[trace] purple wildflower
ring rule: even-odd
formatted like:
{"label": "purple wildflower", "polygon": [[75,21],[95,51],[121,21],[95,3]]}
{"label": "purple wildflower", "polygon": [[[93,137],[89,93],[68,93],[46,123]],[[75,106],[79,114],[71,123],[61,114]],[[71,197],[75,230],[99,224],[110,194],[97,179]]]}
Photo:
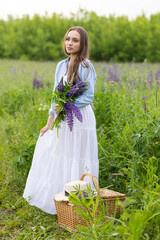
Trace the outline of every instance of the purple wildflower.
{"label": "purple wildflower", "polygon": [[33,90],[35,88],[39,88],[39,84],[37,87],[37,80],[38,82],[37,75],[37,70],[34,74],[33,83]]}
{"label": "purple wildflower", "polygon": [[43,88],[43,82],[40,82],[40,87]]}
{"label": "purple wildflower", "polygon": [[[34,75],[33,82],[33,89],[35,89],[35,88],[39,89],[39,87],[43,88],[43,81],[42,80],[38,80],[37,74],[37,70]],[[42,79],[42,78],[41,77],[41,79]]]}
{"label": "purple wildflower", "polygon": [[144,95],[143,94],[142,100],[146,100],[146,96]]}
{"label": "purple wildflower", "polygon": [[85,198],[88,197],[88,194],[84,191],[83,190],[83,195]]}
{"label": "purple wildflower", "polygon": [[82,115],[80,111],[76,105],[75,107],[75,104],[71,102],[67,102],[70,104],[70,107],[78,120],[81,122],[82,122]]}
{"label": "purple wildflower", "polygon": [[79,194],[78,197],[80,201],[82,201],[81,194]]}
{"label": "purple wildflower", "polygon": [[144,102],[144,106],[143,107],[145,113],[147,110],[146,100],[146,96],[144,95],[143,95],[142,99]]}
{"label": "purple wildflower", "polygon": [[[82,193],[84,198],[87,198],[88,196],[88,195],[84,190]],[[82,201],[82,197],[80,193],[78,196],[78,197],[80,201]]]}
{"label": "purple wildflower", "polygon": [[69,98],[73,96],[79,95],[80,94],[84,91],[87,85],[86,82],[82,81],[81,81],[77,83],[68,91],[68,93],[66,95],[67,98]]}
{"label": "purple wildflower", "polygon": [[160,69],[158,69],[155,75],[156,81],[159,81],[160,79]]}
{"label": "purple wildflower", "polygon": [[70,131],[72,131],[73,125],[73,113],[74,113],[77,119],[81,122],[82,122],[82,115],[80,111],[77,106],[73,105],[75,104],[71,102],[68,102],[66,103],[64,109],[65,107],[66,116],[68,125],[70,129]]}
{"label": "purple wildflower", "polygon": [[60,82],[59,82],[57,90],[60,92],[63,92],[63,86],[64,88],[63,81],[63,77],[62,77]]}
{"label": "purple wildflower", "polygon": [[118,76],[118,72],[117,65],[114,65],[114,69],[113,70],[111,69],[108,70],[109,76],[107,79],[108,82],[112,81],[116,82],[120,82],[120,77]]}
{"label": "purple wildflower", "polygon": [[70,129],[70,131],[72,131],[73,125],[73,118],[72,109],[70,103],[71,102],[67,102],[64,107],[66,113],[66,117],[68,125]]}

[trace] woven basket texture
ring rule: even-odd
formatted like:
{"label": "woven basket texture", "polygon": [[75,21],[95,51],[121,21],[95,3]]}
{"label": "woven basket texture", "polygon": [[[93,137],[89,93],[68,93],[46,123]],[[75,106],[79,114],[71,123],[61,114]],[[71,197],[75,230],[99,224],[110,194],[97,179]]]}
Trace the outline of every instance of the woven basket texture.
{"label": "woven basket texture", "polygon": [[[72,202],[66,201],[56,201],[54,197],[54,201],[57,213],[58,221],[60,227],[62,227],[71,232],[77,230],[76,225],[81,225],[86,226],[90,224],[90,223],[85,220],[77,213],[76,212],[76,206],[71,203]],[[100,197],[100,201],[99,205],[97,209],[96,216],[98,216],[101,208],[101,203],[105,208],[105,214],[106,216],[110,216],[114,214],[121,214],[121,207],[119,203],[119,201],[124,202],[126,198],[126,195],[121,193],[117,192],[107,189],[99,189],[97,180],[96,179],[93,175],[86,173],[84,174],[83,174],[80,180],[83,180],[85,176],[89,176],[92,178],[95,185],[97,191],[97,195],[101,196]],[[85,207],[77,207],[80,208],[84,211],[85,211]]]}

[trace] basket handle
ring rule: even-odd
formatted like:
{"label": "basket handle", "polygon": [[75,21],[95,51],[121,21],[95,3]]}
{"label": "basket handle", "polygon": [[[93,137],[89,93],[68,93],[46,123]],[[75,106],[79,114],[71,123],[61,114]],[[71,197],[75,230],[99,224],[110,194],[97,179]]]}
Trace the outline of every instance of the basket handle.
{"label": "basket handle", "polygon": [[97,194],[99,197],[99,188],[97,180],[92,174],[88,173],[85,173],[81,176],[80,180],[84,181],[83,180],[85,176],[87,176],[91,177],[94,183],[96,188]]}

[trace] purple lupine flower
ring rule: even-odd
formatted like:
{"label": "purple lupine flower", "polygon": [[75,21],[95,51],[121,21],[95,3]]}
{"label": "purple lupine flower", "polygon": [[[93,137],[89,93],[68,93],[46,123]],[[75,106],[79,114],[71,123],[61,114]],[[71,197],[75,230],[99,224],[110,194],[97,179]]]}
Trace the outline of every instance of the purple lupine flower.
{"label": "purple lupine flower", "polygon": [[67,98],[69,98],[73,96],[75,96],[81,93],[85,90],[87,85],[86,82],[82,81],[81,81],[77,83],[68,91],[68,93],[66,95]]}
{"label": "purple lupine flower", "polygon": [[142,100],[146,100],[146,96],[144,95],[143,94]]}
{"label": "purple lupine flower", "polygon": [[66,115],[67,123],[70,129],[70,131],[72,131],[73,125],[73,118],[72,109],[70,103],[71,102],[67,102],[64,107]]}
{"label": "purple lupine flower", "polygon": [[82,122],[82,115],[80,111],[77,106],[73,105],[75,104],[71,102],[67,102],[64,107],[65,109],[67,121],[68,125],[70,129],[70,131],[72,131],[73,125],[73,113],[74,113],[77,119],[81,122]]}
{"label": "purple lupine flower", "polygon": [[85,198],[89,196],[88,195],[85,191],[81,192],[83,193],[83,195]]}
{"label": "purple lupine flower", "polygon": [[81,122],[82,122],[82,115],[80,111],[76,105],[75,107],[75,104],[71,102],[68,102],[68,103],[70,106],[70,108],[75,115],[77,119]]}
{"label": "purple lupine flower", "polygon": [[43,83],[44,82],[40,81],[40,87],[43,88]]}
{"label": "purple lupine flower", "polygon": [[59,92],[63,92],[63,86],[64,88],[63,82],[63,78],[62,76],[61,80],[58,85],[57,89]]}
{"label": "purple lupine flower", "polygon": [[112,69],[110,69],[108,70],[109,76],[107,79],[108,82],[112,81],[116,82],[120,82],[120,77],[118,76],[117,67],[115,64],[113,71]]}
{"label": "purple lupine flower", "polygon": [[156,81],[159,81],[160,79],[160,69],[158,69],[155,75]]}
{"label": "purple lupine flower", "polygon": [[77,88],[73,88],[71,89],[70,89],[66,95],[67,99],[75,95],[76,95],[76,94],[79,89]]}
{"label": "purple lupine flower", "polygon": [[142,99],[144,102],[144,106],[143,107],[145,113],[147,110],[146,100],[146,96],[144,95],[143,95]]}
{"label": "purple lupine flower", "polygon": [[33,89],[35,89],[35,88],[39,89],[39,87],[43,88],[43,82],[42,82],[38,80],[35,79],[37,78],[34,78],[33,83]]}
{"label": "purple lupine flower", "polygon": [[37,70],[34,74],[33,83],[33,89],[37,88],[38,90],[40,86],[42,89],[43,87],[43,80],[42,82],[43,77],[39,78],[42,80],[38,80],[37,74]]}
{"label": "purple lupine flower", "polygon": [[82,201],[81,194],[79,194],[78,197],[80,201]]}
{"label": "purple lupine flower", "polygon": [[40,84],[37,78],[37,70],[34,75],[33,82],[33,89],[37,88],[38,90],[39,88],[39,86]]}
{"label": "purple lupine flower", "polygon": [[[88,196],[88,195],[84,190],[82,193],[84,198],[87,198]],[[78,196],[78,197],[80,201],[82,201],[82,197],[80,193]]]}

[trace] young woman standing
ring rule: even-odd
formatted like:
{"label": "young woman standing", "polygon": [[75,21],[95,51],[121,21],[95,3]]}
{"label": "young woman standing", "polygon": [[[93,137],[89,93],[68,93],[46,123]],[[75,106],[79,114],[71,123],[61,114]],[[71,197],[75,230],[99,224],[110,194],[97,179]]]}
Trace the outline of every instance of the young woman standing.
{"label": "young woman standing", "polygon": [[[52,103],[49,112],[49,117],[46,126],[40,131],[40,135],[37,142],[31,166],[23,196],[32,205],[36,206],[46,212],[52,214],[56,214],[56,211],[53,199],[54,195],[64,190],[65,184],[71,181],[79,180],[83,173],[89,172],[98,179],[99,165],[97,147],[96,123],[94,114],[90,104],[92,103],[94,96],[94,87],[96,79],[96,73],[93,66],[89,60],[88,37],[87,33],[84,28],[78,26],[69,29],[65,35],[64,40],[64,51],[68,57],[68,58],[59,62],[56,68],[54,90],[63,76],[63,81],[70,81],[74,72],[74,84],[79,81],[88,81],[87,89],[77,98],[75,104],[81,112],[83,120],[82,123],[74,117],[74,122],[72,131],[70,131],[66,120],[60,123],[59,136],[57,138],[57,129],[50,130],[55,118],[59,113],[59,107]],[[90,182],[90,179],[86,177],[86,181]]]}

